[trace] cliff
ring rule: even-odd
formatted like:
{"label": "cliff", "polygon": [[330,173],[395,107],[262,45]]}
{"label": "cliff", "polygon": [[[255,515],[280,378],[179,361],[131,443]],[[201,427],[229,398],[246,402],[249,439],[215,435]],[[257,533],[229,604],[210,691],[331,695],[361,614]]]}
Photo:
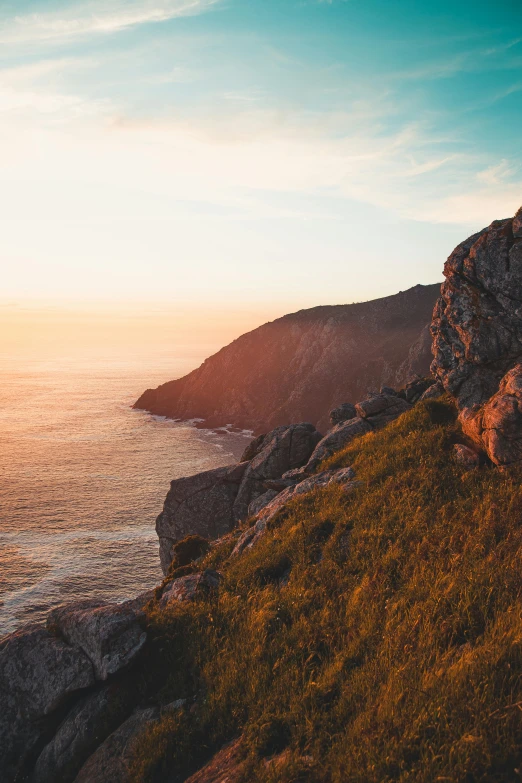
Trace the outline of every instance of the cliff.
{"label": "cliff", "polygon": [[368,390],[379,388],[383,384],[402,385],[416,375],[426,375],[431,359],[431,343],[428,329],[440,284],[425,286],[418,285],[404,292],[365,303],[318,307],[291,314],[264,325],[240,337],[206,360],[200,367],[184,377],[146,391],[133,406],[157,414],[179,419],[202,418],[208,427],[230,424],[263,432],[292,421],[309,421],[324,432],[329,427],[328,414],[341,401],[356,401],[362,399]]}

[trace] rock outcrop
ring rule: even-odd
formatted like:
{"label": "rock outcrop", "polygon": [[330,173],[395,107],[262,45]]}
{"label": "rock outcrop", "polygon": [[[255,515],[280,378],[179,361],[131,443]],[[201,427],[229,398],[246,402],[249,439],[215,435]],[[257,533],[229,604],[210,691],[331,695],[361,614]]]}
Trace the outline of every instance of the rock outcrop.
{"label": "rock outcrop", "polygon": [[107,738],[89,758],[83,766],[75,780],[75,783],[114,783],[129,783],[129,770],[133,757],[133,744],[137,737],[149,726],[157,722],[160,716],[160,711],[155,707],[137,710],[115,731]]}
{"label": "rock outcrop", "polygon": [[468,437],[481,447],[496,466],[505,467],[522,462],[522,364],[518,364],[507,373],[501,381],[497,392],[483,405],[465,409],[461,412],[460,419],[463,430]]}
{"label": "rock outcrop", "polygon": [[305,465],[321,437],[313,425],[305,423],[279,427],[258,439],[254,446],[246,451],[246,456],[251,455],[250,460],[242,462],[237,465],[204,472],[193,476],[172,481],[163,509],[156,522],[156,530],[159,535],[161,564],[165,575],[176,555],[175,543],[189,535],[197,534],[208,539],[215,539],[229,532],[238,522],[248,516],[250,505],[271,488],[265,485],[268,480],[280,479],[285,472]]}
{"label": "rock outcrop", "polygon": [[305,465],[322,437],[312,424],[304,423],[279,427],[265,436],[262,448],[249,464],[246,470],[234,504],[234,516],[236,521],[246,518],[251,502],[266,492],[265,481],[272,479],[279,479],[288,471]]}
{"label": "rock outcrop", "polygon": [[194,601],[201,597],[207,597],[210,593],[218,588],[221,577],[219,573],[210,569],[207,569],[200,573],[196,573],[174,579],[167,589],[164,592],[161,599],[161,605],[166,606],[173,602],[177,602],[181,603]]}
{"label": "rock outcrop", "polygon": [[426,329],[431,320],[433,308],[440,290],[439,285],[418,286],[395,295],[365,303],[319,307],[288,315],[242,336],[205,361],[202,366],[185,377],[146,391],[134,406],[169,417],[182,419],[203,418],[206,426],[217,426],[229,423],[264,433],[291,421],[310,421],[323,433],[329,426],[329,411],[339,405],[340,400],[362,400],[370,389],[379,389],[383,383],[400,386],[418,375],[427,375],[431,358]]}
{"label": "rock outcrop", "polygon": [[57,633],[70,644],[79,647],[91,661],[97,679],[104,680],[131,662],[139,652],[145,643],[146,635],[141,626],[135,611],[125,605],[96,601],[81,601],[60,606],[50,612],[47,619],[47,628]]}
{"label": "rock outcrop", "polygon": [[45,733],[55,711],[67,703],[72,694],[95,683],[95,674],[92,662],[78,646],[71,646],[39,626],[27,626],[4,638],[0,644],[0,766],[6,780],[12,780],[24,767],[41,738]]}
{"label": "rock outcrop", "polygon": [[34,770],[32,783],[50,783],[50,781],[73,780],[86,760],[107,737],[120,726],[130,713],[132,701],[128,693],[124,692],[122,688],[106,685],[100,690],[81,699],[68,714],[51,741],[44,749],[38,758]]}
{"label": "rock outcrop", "polygon": [[458,246],[449,257],[444,268],[445,279],[435,310],[431,328],[434,358],[431,371],[457,400],[460,409],[467,409],[482,404],[495,393],[504,374],[522,359],[522,209],[512,218],[495,221],[488,227],[470,237]]}
{"label": "rock outcrop", "polygon": [[195,533],[207,539],[215,539],[229,532],[235,523],[234,506],[242,479],[249,463],[243,462],[236,465],[212,470],[172,481],[170,490],[166,498],[163,510],[156,520],[156,529],[160,544],[160,560],[165,575],[174,556],[172,549],[175,542]]}

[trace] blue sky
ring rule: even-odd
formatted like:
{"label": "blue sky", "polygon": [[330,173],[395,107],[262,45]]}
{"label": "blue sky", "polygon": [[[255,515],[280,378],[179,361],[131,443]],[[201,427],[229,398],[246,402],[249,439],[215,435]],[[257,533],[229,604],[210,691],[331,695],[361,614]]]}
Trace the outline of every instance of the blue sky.
{"label": "blue sky", "polygon": [[368,299],[441,279],[443,261],[458,242],[493,219],[513,214],[522,201],[522,4],[518,1],[393,0],[76,0],[3,0],[0,11],[0,246],[4,298],[157,301],[223,304],[234,302],[284,309]]}

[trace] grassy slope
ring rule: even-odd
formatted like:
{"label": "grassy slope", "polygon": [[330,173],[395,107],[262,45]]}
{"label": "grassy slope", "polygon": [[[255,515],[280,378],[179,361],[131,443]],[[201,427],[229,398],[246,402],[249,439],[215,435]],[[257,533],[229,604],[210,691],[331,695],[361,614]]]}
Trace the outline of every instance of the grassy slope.
{"label": "grassy slope", "polygon": [[[150,613],[154,642],[147,665],[161,683],[161,699],[198,696],[193,709],[166,718],[139,741],[134,768],[135,780],[182,780],[225,742],[243,733],[248,758],[244,781],[359,781],[363,783],[394,781],[511,781],[521,779],[522,755],[522,493],[519,476],[487,468],[467,472],[452,461],[451,448],[458,430],[450,402],[426,401],[381,432],[363,437],[328,462],[327,467],[353,465],[366,485],[347,497],[337,486],[313,492],[282,512],[256,549],[227,564],[228,546],[212,552],[205,564],[222,570],[226,578],[217,598]],[[289,747],[277,769],[264,763],[263,758],[280,752]]]}

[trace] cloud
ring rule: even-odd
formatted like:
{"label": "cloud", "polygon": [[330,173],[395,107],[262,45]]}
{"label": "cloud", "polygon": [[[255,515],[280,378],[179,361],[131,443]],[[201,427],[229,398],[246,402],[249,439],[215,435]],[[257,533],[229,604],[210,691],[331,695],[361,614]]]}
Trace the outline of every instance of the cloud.
{"label": "cloud", "polygon": [[217,4],[221,0],[125,0],[91,0],[91,2],[78,3],[59,12],[36,13],[0,20],[0,44],[25,44],[43,42],[57,42],[90,35],[115,33],[141,24],[164,22],[174,18],[201,14]]}

